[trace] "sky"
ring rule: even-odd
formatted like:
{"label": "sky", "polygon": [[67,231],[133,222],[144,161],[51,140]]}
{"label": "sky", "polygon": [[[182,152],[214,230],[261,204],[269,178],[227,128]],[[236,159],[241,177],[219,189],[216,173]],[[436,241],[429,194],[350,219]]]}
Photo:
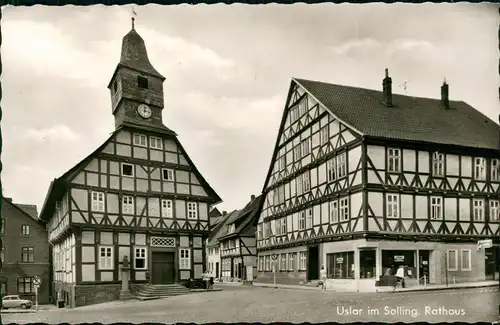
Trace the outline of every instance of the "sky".
{"label": "sky", "polygon": [[496,122],[500,112],[498,98],[499,77],[498,72],[498,13],[496,4],[431,4],[421,5],[407,4],[355,4],[233,5],[125,6],[3,7],[1,56],[3,65],[2,90],[3,171],[1,175],[4,194],[18,203],[35,204],[41,209],[51,180],[60,176],[102,144],[114,129],[110,95],[107,87],[120,56],[122,38],[131,28],[132,8],[137,12],[135,28],[145,41],[150,61],[157,70],[165,76],[163,121],[166,126],[174,130],[194,163],[224,202],[217,206],[220,211],[240,209],[250,200],[250,195],[261,193],[270,164],[291,78],[295,77],[381,90],[385,67],[389,69],[395,93],[438,98],[444,77],[450,86],[450,99],[466,101]]}

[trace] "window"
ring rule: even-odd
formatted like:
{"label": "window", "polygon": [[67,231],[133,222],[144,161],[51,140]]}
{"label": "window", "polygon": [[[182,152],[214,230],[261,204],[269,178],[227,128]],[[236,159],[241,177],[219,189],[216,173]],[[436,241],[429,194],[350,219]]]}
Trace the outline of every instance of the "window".
{"label": "window", "polygon": [[308,139],[302,141],[301,143],[302,147],[302,157],[306,157],[310,152],[310,147],[311,143],[310,138],[306,138]]}
{"label": "window", "polygon": [[122,213],[127,214],[134,214],[134,198],[131,196],[124,195],[122,198]]}
{"label": "window", "polygon": [[279,158],[279,170],[281,171],[285,169],[286,167],[286,156],[284,155]]}
{"label": "window", "polygon": [[431,219],[436,220],[441,220],[442,218],[442,214],[443,210],[442,205],[442,198],[438,197],[431,197]]}
{"label": "window", "polygon": [[340,199],[340,221],[345,221],[349,220],[349,211],[348,202],[348,198],[342,198],[344,199]]}
{"label": "window", "polygon": [[30,294],[35,292],[35,289],[31,277],[21,277],[17,279],[17,290],[19,294]]}
{"label": "window", "polygon": [[172,181],[174,181],[174,171],[171,169],[163,169],[163,180]]}
{"label": "window", "polygon": [[281,219],[275,219],[275,233],[277,236],[281,235]]}
{"label": "window", "polygon": [[281,235],[286,235],[287,233],[287,220],[286,218],[288,217],[285,217],[281,219]]}
{"label": "window", "polygon": [[122,176],[133,177],[134,175],[133,165],[129,164],[123,163],[121,165],[121,172]]}
{"label": "window", "polygon": [[299,161],[302,157],[301,150],[301,146],[300,144],[298,145],[294,148],[294,161]]}
{"label": "window", "polygon": [[303,190],[303,174],[299,174],[301,175],[298,175],[296,180],[297,190],[297,195],[302,195],[304,193]]}
{"label": "window", "polygon": [[299,117],[301,117],[303,115],[307,112],[307,102],[306,98],[304,98],[298,103]]}
{"label": "window", "polygon": [[263,256],[259,256],[259,271],[264,271],[264,258]]}
{"label": "window", "polygon": [[306,228],[308,229],[312,227],[312,212],[313,212],[312,208],[310,208],[306,210]]}
{"label": "window", "polygon": [[323,145],[328,143],[329,139],[329,130],[328,126],[324,126],[326,127],[321,128],[319,133],[320,141],[320,145]]}
{"label": "window", "polygon": [[295,269],[295,259],[296,253],[289,253],[288,256],[288,270],[290,271],[294,271]]}
{"label": "window", "polygon": [[264,234],[265,238],[269,238],[271,235],[271,227],[269,222],[265,223],[264,224]]}
{"label": "window", "polygon": [[163,147],[162,143],[162,139],[160,138],[151,136],[150,139],[150,147],[156,149],[162,149]]}
{"label": "window", "polygon": [[61,202],[59,201],[57,201],[55,205],[56,215],[58,222],[61,219],[62,215]]}
{"label": "window", "polygon": [[265,257],[265,271],[270,271],[270,256],[268,255],[266,256]]}
{"label": "window", "polygon": [[99,249],[99,269],[104,270],[112,270],[113,268],[113,247],[111,246],[100,246]]}
{"label": "window", "polygon": [[500,160],[498,159],[492,159],[491,164],[491,181],[500,181]]}
{"label": "window", "polygon": [[476,180],[485,180],[486,172],[485,174],[486,168],[486,160],[483,158],[475,158],[474,161],[474,175]]}
{"label": "window", "polygon": [[138,87],[146,89],[148,88],[148,80],[147,78],[142,76],[138,76],[137,79],[138,77]]}
{"label": "window", "polygon": [[310,187],[310,176],[309,171],[307,171],[303,173],[303,189],[304,193],[305,193],[309,192],[311,188]]}
{"label": "window", "polygon": [[34,248],[32,247],[22,247],[21,258],[21,262],[24,263],[34,263]]}
{"label": "window", "polygon": [[170,200],[162,200],[162,217],[167,218],[173,218],[173,212],[172,214],[173,209],[172,208],[172,201]]}
{"label": "window", "polygon": [[398,195],[392,194],[387,194],[386,196],[387,200],[386,203],[386,207],[387,211],[386,212],[387,218],[398,218]]}
{"label": "window", "polygon": [[197,203],[195,202],[188,202],[188,219],[197,219]]}
{"label": "window", "polygon": [[147,262],[146,264],[147,259],[146,252],[146,248],[144,247],[135,247],[134,262],[134,269],[147,269]]}
{"label": "window", "polygon": [[263,224],[261,223],[262,224],[258,224],[257,229],[257,239],[259,240],[263,239]]}
{"label": "window", "polygon": [[484,221],[484,200],[480,199],[474,199],[473,202],[473,221]]}
{"label": "window", "polygon": [[296,106],[291,109],[290,108],[291,118],[291,123],[292,123],[298,119],[299,117],[299,111],[297,106]]}
{"label": "window", "polygon": [[134,134],[134,145],[139,146],[141,146],[146,147],[147,145],[146,140],[146,136],[141,134]]}
{"label": "window", "polygon": [[376,251],[374,250],[360,250],[360,278],[374,278],[376,275]]}
{"label": "window", "polygon": [[300,252],[300,256],[299,269],[301,271],[305,271],[306,269],[306,252]]}
{"label": "window", "polygon": [[334,157],[327,162],[327,168],[328,182],[332,182],[332,181],[336,180],[336,174],[337,170],[336,166],[336,157]]}
{"label": "window", "polygon": [[354,265],[354,252],[341,252],[337,253],[327,254],[327,277],[331,279],[354,279],[354,268],[351,266]]}
{"label": "window", "polygon": [[24,236],[29,236],[30,234],[30,226],[28,225],[22,225],[21,228],[21,234]]}
{"label": "window", "polygon": [[190,269],[190,250],[188,249],[180,249],[180,268],[183,269]]}
{"label": "window", "polygon": [[347,173],[346,162],[346,155],[347,154],[343,153],[336,157],[337,175],[338,179],[345,177]]}
{"label": "window", "polygon": [[443,177],[444,175],[444,154],[439,153],[434,151],[432,161],[432,166],[433,176],[438,177]]}
{"label": "window", "polygon": [[300,213],[299,211],[299,230],[304,230],[306,227],[306,220],[305,222],[306,217],[306,213],[305,211],[301,211]]}
{"label": "window", "polygon": [[448,262],[447,260],[448,266],[448,270],[451,271],[457,271],[458,269],[458,261],[457,263],[458,255],[457,257],[458,253],[457,250],[448,250],[447,252],[447,256]]}
{"label": "window", "polygon": [[388,149],[388,171],[391,172],[400,172],[400,161],[401,157],[400,153],[400,149],[395,149],[392,148]]}
{"label": "window", "polygon": [[280,271],[286,271],[287,269],[287,261],[286,256],[287,258],[286,254],[281,254],[280,259]]}
{"label": "window", "polygon": [[104,207],[104,193],[100,192],[92,192],[92,211],[99,212],[104,212],[105,208]]}
{"label": "window", "polygon": [[499,206],[500,208],[499,201],[497,200],[492,200],[490,201],[489,220],[491,222],[498,222],[500,219],[500,211]]}
{"label": "window", "polygon": [[461,252],[461,270],[464,271],[471,271],[471,250],[467,249],[462,249]]}
{"label": "window", "polygon": [[338,222],[338,202],[336,201],[331,201],[330,204],[330,222],[333,223],[334,223]]}

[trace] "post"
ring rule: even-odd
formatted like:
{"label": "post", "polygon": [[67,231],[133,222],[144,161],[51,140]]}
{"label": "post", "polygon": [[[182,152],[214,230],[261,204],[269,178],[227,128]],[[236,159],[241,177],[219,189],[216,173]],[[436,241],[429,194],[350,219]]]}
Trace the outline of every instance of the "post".
{"label": "post", "polygon": [[446,283],[446,287],[448,287],[448,266],[447,253],[445,253],[445,268],[446,272],[445,277]]}
{"label": "post", "polygon": [[38,311],[38,285],[35,285],[35,310]]}
{"label": "post", "polygon": [[131,299],[132,297],[129,287],[129,272],[130,268],[127,256],[124,256],[123,261],[120,272],[121,272],[121,276],[122,286],[119,295],[120,300],[124,300]]}
{"label": "post", "polygon": [[427,278],[425,274],[424,275],[424,288],[426,288],[427,282]]}
{"label": "post", "polygon": [[454,275],[453,277],[453,283],[455,286],[456,283],[456,279]]}
{"label": "post", "polygon": [[274,260],[273,267],[273,288],[276,288],[276,263]]}

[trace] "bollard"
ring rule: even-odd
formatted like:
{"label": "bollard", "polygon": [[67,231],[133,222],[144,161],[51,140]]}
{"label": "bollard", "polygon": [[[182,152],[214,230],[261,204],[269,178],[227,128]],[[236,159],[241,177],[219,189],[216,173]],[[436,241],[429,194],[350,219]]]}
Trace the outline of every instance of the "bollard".
{"label": "bollard", "polygon": [[453,277],[453,283],[455,286],[456,283],[456,279],[454,275]]}

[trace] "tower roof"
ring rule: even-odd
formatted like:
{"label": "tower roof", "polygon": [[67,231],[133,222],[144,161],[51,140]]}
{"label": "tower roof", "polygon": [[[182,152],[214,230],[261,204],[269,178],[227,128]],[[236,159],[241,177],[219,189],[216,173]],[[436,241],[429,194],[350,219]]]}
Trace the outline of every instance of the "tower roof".
{"label": "tower roof", "polygon": [[142,72],[158,77],[164,81],[166,78],[162,75],[154,68],[150,62],[147,54],[147,50],[143,39],[136,31],[133,26],[132,29],[123,37],[121,54],[120,61],[117,67],[117,69],[121,66],[126,67]]}

